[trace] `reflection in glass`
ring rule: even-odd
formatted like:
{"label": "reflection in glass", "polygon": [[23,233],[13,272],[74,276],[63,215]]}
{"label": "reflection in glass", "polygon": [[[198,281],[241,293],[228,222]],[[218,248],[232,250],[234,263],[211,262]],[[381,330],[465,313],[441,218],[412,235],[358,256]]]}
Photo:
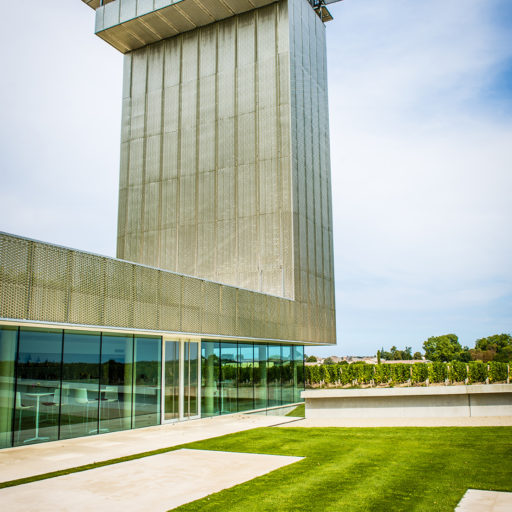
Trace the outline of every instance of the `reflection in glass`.
{"label": "reflection in glass", "polygon": [[101,357],[100,384],[100,432],[125,430],[131,428],[132,403],[133,341],[133,336],[123,336],[108,334],[103,334],[102,338]]}
{"label": "reflection in glass", "polygon": [[253,370],[254,382],[254,408],[259,409],[266,408],[268,399],[267,394],[267,366],[268,354],[267,345],[259,344],[254,344],[254,366]]}
{"label": "reflection in glass", "polygon": [[294,402],[299,402],[304,401],[301,397],[301,392],[305,390],[304,369],[304,346],[293,346],[294,362]]}
{"label": "reflection in glass", "polygon": [[[96,332],[72,331],[66,330],[64,336],[63,366],[62,377],[61,422],[60,438],[64,439],[98,433],[99,393],[99,371],[101,334]],[[54,401],[58,401],[56,396]]]}
{"label": "reflection in glass", "polygon": [[198,416],[198,364],[198,348],[199,344],[194,342],[184,342],[184,418]]}
{"label": "reflection in glass", "polygon": [[[18,329],[13,327],[4,326],[0,326],[0,448],[10,447],[12,444],[12,427],[14,408],[14,375]],[[22,420],[22,415],[20,411],[19,420]]]}
{"label": "reflection in glass", "polygon": [[201,408],[201,415],[203,417],[216,415],[220,413],[220,394],[219,385],[220,363],[220,347],[219,342],[207,341],[201,341],[201,391],[202,395]]}
{"label": "reflection in glass", "polygon": [[238,411],[244,411],[254,409],[254,401],[253,397],[254,393],[253,370],[253,344],[248,344],[238,343],[238,376],[237,380],[238,388]]}
{"label": "reflection in glass", "polygon": [[237,387],[236,383],[237,377],[237,343],[223,342],[221,345],[221,414],[237,412]]}
{"label": "reflection in glass", "polygon": [[292,346],[287,346],[285,345],[281,347],[281,361],[282,359],[281,376],[282,389],[281,404],[294,403],[294,390],[293,369],[294,365],[292,359],[293,358],[292,351]]}
{"label": "reflection in glass", "polygon": [[161,338],[157,337],[135,337],[134,364],[133,414],[133,428],[149,426],[160,424],[161,396]]}
{"label": "reflection in glass", "polygon": [[268,407],[271,407],[281,405],[281,351],[279,345],[269,345],[268,348]]}
{"label": "reflection in glass", "polygon": [[179,418],[179,369],[180,343],[177,341],[165,341],[164,383],[164,420],[171,420]]}
{"label": "reflection in glass", "polygon": [[19,345],[15,400],[15,426],[14,445],[21,445],[54,440],[58,439],[61,363],[62,337],[62,331],[21,328],[19,336]]}

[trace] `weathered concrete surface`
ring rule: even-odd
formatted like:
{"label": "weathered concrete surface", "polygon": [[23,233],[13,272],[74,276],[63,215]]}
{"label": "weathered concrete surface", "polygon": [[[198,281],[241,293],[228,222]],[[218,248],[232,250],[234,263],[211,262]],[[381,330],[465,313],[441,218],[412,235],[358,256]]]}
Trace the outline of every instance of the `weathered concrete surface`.
{"label": "weathered concrete surface", "polygon": [[128,512],[162,512],[252,479],[302,459],[297,457],[210,451],[182,449],[175,451],[135,460],[0,490],[0,502],[4,511],[19,512],[34,510],[41,512],[119,511]]}
{"label": "weathered concrete surface", "polygon": [[469,489],[462,498],[455,510],[455,512],[508,512],[512,511],[512,492],[506,492],[488,491]]}
{"label": "weathered concrete surface", "polygon": [[393,388],[339,389],[324,389],[303,391],[302,395],[306,404],[306,418],[426,418],[512,416],[512,384],[495,384],[494,385],[444,386]]}
{"label": "weathered concrete surface", "polygon": [[285,417],[235,414],[229,415],[126,431],[111,433],[0,450],[0,482],[13,480],[93,463],[206,439],[255,428],[271,426],[293,420],[296,418]]}

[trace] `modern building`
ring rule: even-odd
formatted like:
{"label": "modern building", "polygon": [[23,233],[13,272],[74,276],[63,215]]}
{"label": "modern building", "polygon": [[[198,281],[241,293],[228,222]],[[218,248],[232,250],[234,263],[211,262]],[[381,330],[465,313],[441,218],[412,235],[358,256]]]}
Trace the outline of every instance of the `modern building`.
{"label": "modern building", "polygon": [[117,259],[101,256],[0,233],[0,448],[234,412],[265,409],[298,402],[304,385],[304,345],[336,344],[326,57],[324,21],[331,19],[325,6],[302,0],[82,0],[96,11],[96,34],[124,55],[124,73]]}

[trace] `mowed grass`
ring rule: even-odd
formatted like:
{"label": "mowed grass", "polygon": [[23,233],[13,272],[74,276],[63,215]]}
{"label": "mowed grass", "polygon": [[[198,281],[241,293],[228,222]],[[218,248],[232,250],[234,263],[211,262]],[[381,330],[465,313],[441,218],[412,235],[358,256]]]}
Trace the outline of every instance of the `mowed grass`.
{"label": "mowed grass", "polygon": [[190,444],[187,448],[298,456],[306,459],[245,483],[178,508],[179,512],[198,511],[374,511],[378,512],[401,511],[453,511],[468,488],[503,491],[512,491],[512,427],[427,428],[262,428]]}
{"label": "mowed grass", "polygon": [[301,404],[286,414],[286,416],[291,417],[300,417],[304,418],[305,416],[305,404]]}

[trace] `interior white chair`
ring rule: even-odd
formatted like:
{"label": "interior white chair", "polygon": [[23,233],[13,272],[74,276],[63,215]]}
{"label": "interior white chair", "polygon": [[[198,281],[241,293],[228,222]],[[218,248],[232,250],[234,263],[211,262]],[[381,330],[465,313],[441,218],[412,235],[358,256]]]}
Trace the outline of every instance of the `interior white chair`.
{"label": "interior white chair", "polygon": [[105,389],[103,400],[106,403],[112,403],[112,404],[117,402],[118,414],[120,419],[121,417],[119,395],[119,394],[117,386],[106,386]]}
{"label": "interior white chair", "polygon": [[21,392],[16,392],[15,409],[17,412],[19,419],[18,430],[17,439],[18,443],[20,439],[21,429],[22,415],[24,410],[30,409],[34,407],[31,405],[23,405],[21,399]]}
{"label": "interior white chair", "polygon": [[70,388],[69,393],[69,405],[80,405],[86,407],[86,420],[88,423],[89,410],[89,406],[94,403],[97,407],[97,401],[93,400],[89,400],[88,393],[86,388]]}

